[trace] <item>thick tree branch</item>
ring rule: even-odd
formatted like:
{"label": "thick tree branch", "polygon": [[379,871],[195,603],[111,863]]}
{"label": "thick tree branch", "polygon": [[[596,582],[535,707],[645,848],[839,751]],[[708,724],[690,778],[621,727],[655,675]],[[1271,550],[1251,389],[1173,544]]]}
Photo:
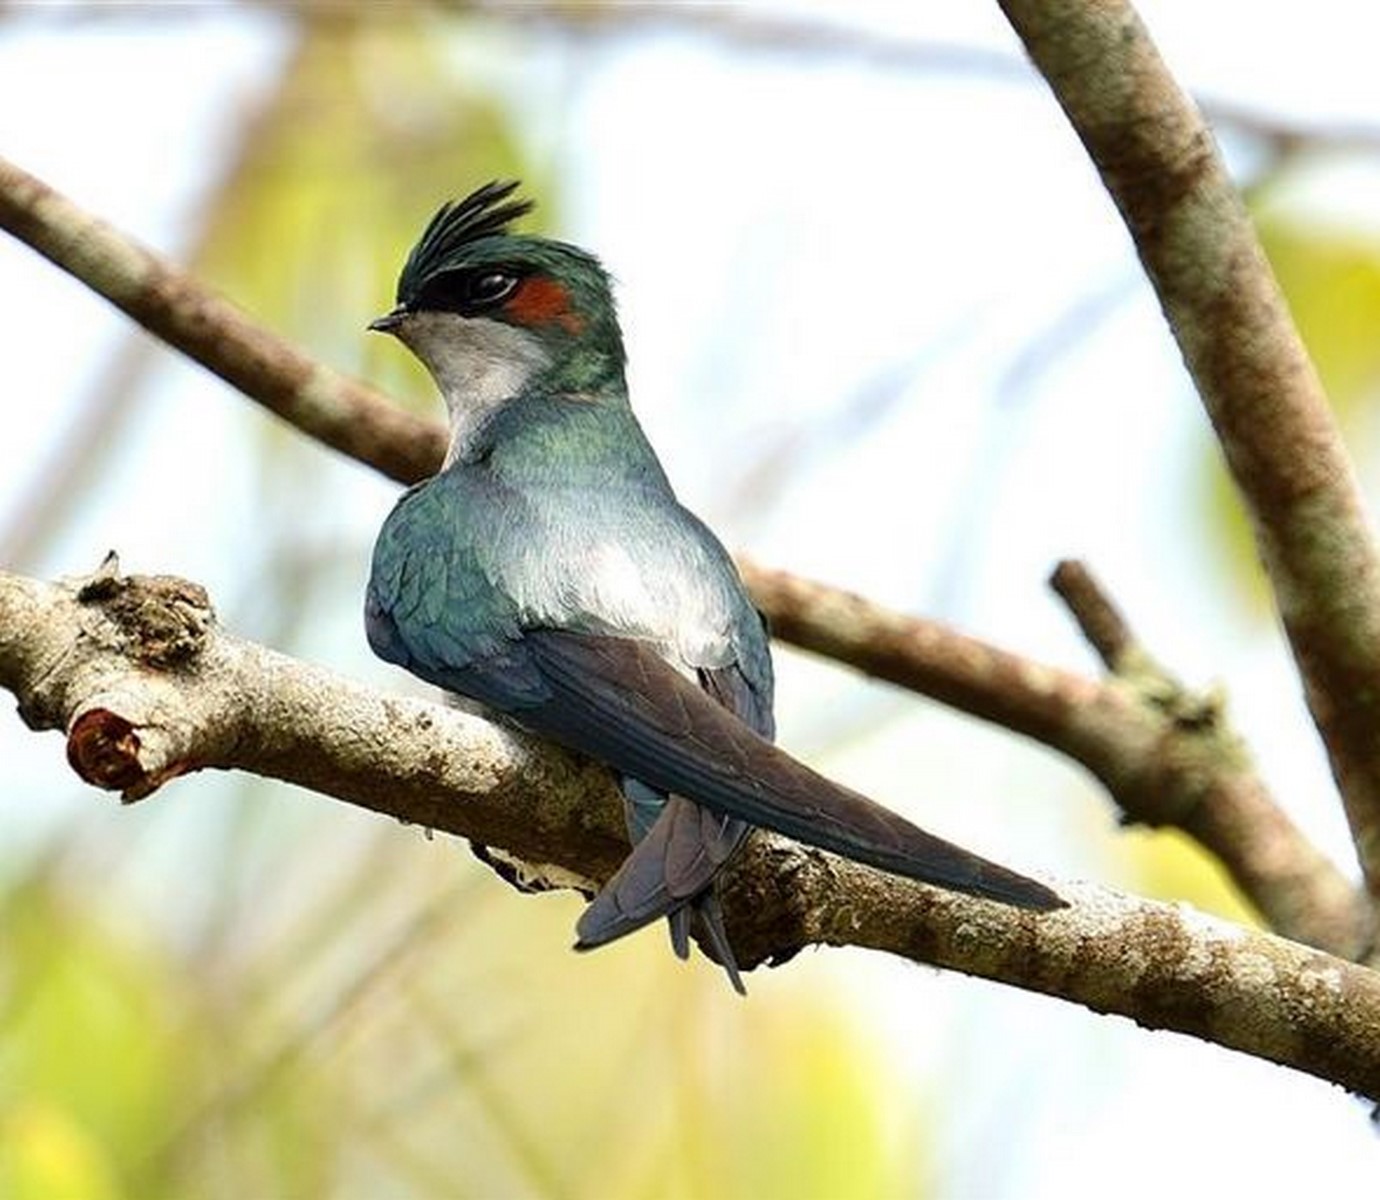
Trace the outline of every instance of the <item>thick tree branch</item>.
{"label": "thick tree branch", "polygon": [[[1100,684],[964,636],[940,624],[885,610],[861,597],[739,559],[746,581],[779,638],[1039,740],[1079,761],[1106,785],[1130,821],[1182,827],[1216,855],[1276,932],[1350,958],[1365,945],[1368,929],[1349,883],[1308,841],[1270,798],[1231,732],[1217,725],[1186,728],[1155,701],[1120,683]],[[237,383],[246,396],[271,408],[297,427],[403,482],[419,477],[439,465],[445,435],[438,425],[398,415],[383,395],[312,366],[309,375],[317,381],[312,404],[277,406],[276,398],[293,394],[302,354],[204,289],[195,279],[153,256],[19,169],[0,160],[0,223],[47,254],[55,263],[115,302],[133,286],[121,263],[142,264],[165,283],[161,305],[141,300],[131,311],[157,333],[201,322],[200,336],[183,349],[229,379],[235,362],[259,363],[260,373]],[[354,431],[348,443],[330,438],[348,425]]]}
{"label": "thick tree branch", "polygon": [[1135,242],[1223,448],[1231,472],[1251,514],[1256,538],[1305,687],[1310,709],[1326,745],[1371,894],[1380,901],[1380,741],[1380,561],[1357,481],[1317,375],[1302,345],[1245,209],[1202,118],[1169,73],[1141,22],[1126,0],[999,0],[1097,166]]}
{"label": "thick tree branch", "polygon": [[[180,773],[207,767],[244,769],[296,783],[397,817],[482,841],[539,864],[546,882],[570,885],[606,878],[624,850],[618,804],[608,772],[467,715],[426,702],[385,696],[219,631],[203,590],[177,578],[123,578],[112,562],[91,578],[55,586],[0,573],[0,685],[14,691],[31,726],[67,730],[69,757],[82,777],[137,799]],[[862,945],[1052,995],[1152,1027],[1184,1032],[1327,1079],[1380,1100],[1380,975],[1276,938],[1210,920],[1181,907],[1135,901],[1088,885],[1060,889],[1073,905],[1062,913],[1037,915],[933,889],[761,835],[728,875],[730,933],[745,965],[784,961],[807,944]]]}
{"label": "thick tree branch", "polygon": [[0,571],[0,685],[14,692],[30,728],[66,730],[70,765],[89,783],[122,793],[127,802],[143,798],[173,777],[208,767],[237,768],[302,785],[404,820],[504,846],[533,863],[577,861],[593,874],[608,874],[627,851],[616,793],[606,771],[472,716],[401,696],[387,696],[219,631],[205,592],[197,585],[166,576],[122,578],[113,559],[92,577],[52,586]]}

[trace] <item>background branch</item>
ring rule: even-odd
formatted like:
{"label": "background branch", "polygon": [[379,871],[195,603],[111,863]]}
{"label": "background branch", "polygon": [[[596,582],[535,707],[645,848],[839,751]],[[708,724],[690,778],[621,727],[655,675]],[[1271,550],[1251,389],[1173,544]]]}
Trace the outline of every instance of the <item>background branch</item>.
{"label": "background branch", "polygon": [[1058,564],[1050,579],[1050,586],[1070,610],[1087,640],[1110,671],[1121,672],[1127,667],[1127,659],[1143,654],[1127,622],[1110,597],[1084,564],[1075,560],[1065,560]]}
{"label": "background branch", "polygon": [[1251,515],[1255,536],[1305,688],[1310,709],[1325,743],[1371,894],[1380,900],[1380,761],[1375,738],[1380,712],[1380,560],[1351,463],[1324,394],[1256,237],[1251,221],[1197,109],[1178,87],[1134,11],[1124,0],[999,0],[1097,167],[1129,230],[1223,448],[1229,469]]}
{"label": "background branch", "polygon": [[395,479],[411,482],[432,472],[444,454],[445,436],[437,426],[389,404],[381,394],[334,371],[255,325],[245,313],[158,255],[126,237],[10,161],[0,158],[0,225],[106,298],[138,323],[291,424],[346,455],[369,464]]}
{"label": "background branch", "polygon": [[[1129,821],[1180,827],[1218,857],[1243,892],[1279,934],[1353,958],[1368,944],[1369,924],[1350,883],[1308,840],[1268,794],[1239,741],[1221,720],[1195,726],[1178,720],[1153,689],[1148,695],[1117,680],[1105,684],[1010,653],[934,622],[890,611],[856,595],[738,558],[754,601],[770,619],[775,637],[1041,741],[1081,763],[1108,788]],[[5,160],[0,159],[0,223],[62,267],[296,427],[402,482],[421,477],[438,467],[446,440],[441,425],[399,412],[382,394],[322,367],[197,282]],[[160,282],[151,296],[140,292],[145,276]],[[305,377],[313,382],[306,402],[298,384]]]}
{"label": "background branch", "polygon": [[[440,0],[443,7],[477,11],[510,24],[532,24],[578,38],[606,40],[667,33],[711,42],[731,50],[834,62],[851,61],[873,70],[932,76],[943,73],[1031,83],[1038,77],[1014,54],[956,40],[901,38],[837,22],[776,14],[741,6],[685,6],[618,0],[573,5],[562,0],[527,0],[519,5],[490,0],[477,4]],[[1197,103],[1211,120],[1267,142],[1280,153],[1302,146],[1331,149],[1373,149],[1380,145],[1380,124],[1366,119],[1326,120],[1299,118],[1213,95],[1196,94]]]}
{"label": "background branch", "polygon": [[[0,573],[0,685],[14,691],[30,725],[68,730],[68,754],[81,776],[137,799],[178,774],[208,766],[243,769],[294,782],[397,817],[483,841],[540,864],[544,882],[574,886],[609,875],[623,852],[618,805],[609,773],[542,744],[432,703],[382,695],[219,631],[203,590],[181,579],[121,577],[112,561],[91,578],[55,586]],[[1131,900],[1088,885],[1060,889],[1072,906],[1061,913],[1035,915],[915,884],[771,837],[760,836],[728,873],[730,932],[746,965],[783,961],[811,942],[866,946],[1125,1015],[1148,1027],[1183,1031],[1332,1081],[1380,1100],[1380,976],[1327,955],[1162,904]]]}
{"label": "background branch", "polygon": [[1190,697],[1168,677],[1132,673],[1100,682],[1012,653],[929,620],[889,611],[857,595],[738,559],[756,602],[770,615],[774,636],[1045,743],[1083,765],[1108,789],[1129,822],[1178,827],[1213,853],[1276,932],[1350,958],[1359,955],[1370,942],[1369,915],[1355,888],[1284,813],[1256,773],[1247,750],[1227,722],[1220,701],[1207,705]]}

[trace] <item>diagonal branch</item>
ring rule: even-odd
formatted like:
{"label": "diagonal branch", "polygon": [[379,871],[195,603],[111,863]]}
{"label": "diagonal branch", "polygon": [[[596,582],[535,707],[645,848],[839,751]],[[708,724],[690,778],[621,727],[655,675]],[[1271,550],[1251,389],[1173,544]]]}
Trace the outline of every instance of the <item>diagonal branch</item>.
{"label": "diagonal branch", "polygon": [[1245,895],[1253,899],[1273,930],[1357,960],[1369,951],[1374,934],[1373,913],[1365,898],[1303,834],[1271,797],[1255,770],[1248,748],[1230,725],[1220,693],[1194,694],[1144,648],[1119,610],[1084,563],[1066,560],[1058,565],[1050,582],[1111,674],[1108,686],[1126,689],[1136,696],[1141,713],[1155,713],[1162,734],[1153,758],[1160,786],[1116,791],[1127,821],[1174,826],[1213,851]]}
{"label": "diagonal branch", "polygon": [[0,156],[0,225],[121,309],[137,323],[298,428],[344,454],[367,463],[394,478],[412,483],[433,471],[444,455],[445,435],[435,425],[395,407],[373,389],[341,375],[256,325],[245,313],[154,252],[133,241],[18,166]]}
{"label": "diagonal branch", "polygon": [[[1130,820],[1181,827],[1218,857],[1277,933],[1352,958],[1364,947],[1368,929],[1350,884],[1273,802],[1243,753],[1224,754],[1207,731],[1179,728],[1163,710],[1118,682],[1103,684],[1010,653],[933,622],[886,610],[857,595],[739,559],[744,578],[778,638],[1044,742],[1085,766],[1111,793]],[[404,482],[417,478],[438,466],[446,438],[440,426],[400,413],[380,394],[317,366],[286,342],[258,326],[189,275],[132,242],[25,172],[0,158],[0,223],[162,336],[306,433]],[[297,383],[304,376],[315,381],[307,403]],[[150,295],[139,294],[143,276],[160,282]]]}
{"label": "diagonal branch", "polygon": [[1127,0],[999,0],[1097,167],[1135,242],[1252,518],[1256,539],[1305,688],[1313,718],[1325,742],[1371,895],[1380,899],[1380,687],[1380,557],[1349,458],[1323,392],[1241,202],[1201,115],[1173,79]]}
{"label": "diagonal branch", "polygon": [[1168,703],[1162,681],[1128,676],[1100,682],[1010,652],[932,621],[889,611],[859,596],[739,559],[755,600],[770,615],[774,636],[1042,742],[1083,765],[1110,791],[1128,822],[1179,828],[1217,857],[1239,887],[1278,933],[1352,959],[1368,945],[1370,921],[1353,885],[1309,840],[1272,798],[1219,707],[1185,721],[1183,707]]}
{"label": "diagonal branch", "polygon": [[[31,726],[67,730],[69,759],[82,777],[138,799],[187,770],[236,768],[284,779],[399,818],[483,841],[537,863],[546,881],[571,887],[608,877],[624,850],[618,804],[609,773],[537,742],[436,704],[384,695],[221,632],[200,587],[171,577],[126,578],[111,562],[89,579],[53,586],[0,572],[0,685],[14,692]],[[731,935],[745,965],[782,962],[810,943],[865,946],[1069,1000],[1155,1028],[1177,1030],[1327,1079],[1380,1100],[1380,975],[1302,946],[1205,918],[1185,908],[1130,899],[1086,884],[1061,888],[1070,909],[1038,915],[940,891],[760,834],[729,871],[727,897]]]}

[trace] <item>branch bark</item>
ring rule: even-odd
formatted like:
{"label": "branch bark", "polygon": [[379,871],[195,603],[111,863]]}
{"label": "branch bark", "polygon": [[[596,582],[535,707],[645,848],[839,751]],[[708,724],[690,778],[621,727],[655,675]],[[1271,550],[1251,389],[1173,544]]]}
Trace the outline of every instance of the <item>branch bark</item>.
{"label": "branch bark", "polygon": [[133,241],[18,166],[0,156],[0,225],[121,309],[141,326],[210,370],[284,420],[345,455],[367,463],[394,478],[410,483],[433,472],[443,457],[446,439],[439,426],[392,406],[381,393],[341,375],[256,325],[244,312],[159,255]]}
{"label": "branch bark", "polygon": [[[1117,680],[1101,683],[1010,653],[930,621],[891,612],[857,595],[738,559],[755,601],[781,639],[1041,741],[1081,763],[1108,788],[1129,821],[1180,827],[1221,860],[1238,885],[1278,933],[1349,958],[1359,955],[1369,935],[1369,921],[1349,883],[1272,801],[1235,735],[1221,722],[1189,729],[1151,695]],[[446,438],[440,425],[399,414],[380,393],[317,367],[285,341],[260,327],[188,275],[136,244],[12,164],[0,158],[0,223],[79,279],[299,429],[402,482],[418,479],[438,467]],[[313,382],[309,403],[293,401],[304,373]],[[160,281],[152,296],[137,298],[144,278]]]}
{"label": "branch bark", "polygon": [[[210,767],[243,769],[293,782],[396,817],[484,842],[535,863],[544,883],[581,887],[608,877],[625,851],[619,806],[610,774],[543,744],[433,703],[383,695],[220,631],[202,588],[179,579],[126,577],[111,562],[90,578],[53,586],[0,572],[0,685],[14,691],[31,726],[67,730],[69,757],[81,777],[137,800],[181,773]],[[810,943],[865,946],[1069,1000],[1155,1028],[1184,1032],[1330,1080],[1380,1100],[1380,975],[1283,940],[1209,919],[1181,907],[1137,901],[1086,884],[1060,888],[1071,908],[1040,916],[927,887],[761,834],[730,870],[726,897],[730,934],[745,966],[782,962]]]}
{"label": "branch bark", "polygon": [[579,861],[589,873],[572,884],[610,873],[627,852],[621,810],[607,771],[468,714],[404,696],[384,696],[326,671],[220,632],[206,592],[197,585],[171,576],[122,577],[112,557],[93,577],[53,585],[0,571],[0,686],[16,693],[21,716],[32,729],[64,729],[69,762],[81,778],[135,802],[178,776],[206,768],[243,769],[317,790],[402,820],[506,847],[534,864]]}
{"label": "branch bark", "polygon": [[1223,448],[1227,464],[1251,514],[1255,536],[1305,688],[1310,709],[1328,751],[1371,896],[1380,902],[1380,756],[1375,735],[1380,713],[1380,558],[1355,476],[1327,401],[1237,193],[1201,115],[1173,79],[1130,4],[1123,0],[1000,0],[1001,6],[1086,147],[1129,230]]}
{"label": "branch bark", "polygon": [[1271,927],[1284,935],[1349,958],[1358,957],[1370,943],[1370,915],[1354,887],[1276,804],[1256,772],[1247,749],[1228,723],[1220,702],[1204,705],[1166,676],[1131,670],[1101,682],[1012,653],[932,621],[892,612],[856,595],[738,559],[756,602],[770,614],[774,636],[1035,739],[1084,765],[1109,790],[1128,822],[1179,828],[1216,856]]}

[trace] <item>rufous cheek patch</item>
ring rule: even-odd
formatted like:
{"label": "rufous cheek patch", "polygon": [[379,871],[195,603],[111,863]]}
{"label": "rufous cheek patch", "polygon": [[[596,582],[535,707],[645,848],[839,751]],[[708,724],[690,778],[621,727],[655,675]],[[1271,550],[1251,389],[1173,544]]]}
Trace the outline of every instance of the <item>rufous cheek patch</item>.
{"label": "rufous cheek patch", "polygon": [[570,334],[581,333],[585,321],[572,309],[570,293],[562,284],[548,276],[536,275],[523,280],[503,307],[509,316],[520,324],[531,326],[557,323]]}

